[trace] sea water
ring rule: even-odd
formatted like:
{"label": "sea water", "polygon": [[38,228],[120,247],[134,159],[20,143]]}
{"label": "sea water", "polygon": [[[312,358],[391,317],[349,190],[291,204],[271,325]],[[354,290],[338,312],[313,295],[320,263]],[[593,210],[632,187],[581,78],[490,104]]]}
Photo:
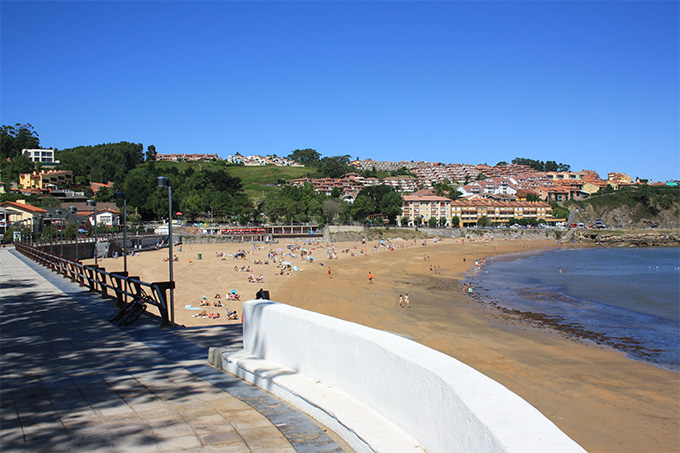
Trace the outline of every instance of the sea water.
{"label": "sea water", "polygon": [[630,358],[646,361],[658,366],[680,372],[680,248],[595,248],[590,249],[556,250],[533,255],[495,257],[479,267],[466,277],[482,300],[496,304],[505,309],[531,314],[550,320],[548,324],[566,333],[625,351]]}

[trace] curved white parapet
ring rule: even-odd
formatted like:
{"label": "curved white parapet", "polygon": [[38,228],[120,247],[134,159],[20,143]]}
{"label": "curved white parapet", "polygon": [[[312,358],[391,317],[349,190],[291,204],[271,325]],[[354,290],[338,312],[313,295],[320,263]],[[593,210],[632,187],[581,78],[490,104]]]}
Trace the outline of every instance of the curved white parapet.
{"label": "curved white parapet", "polygon": [[397,335],[270,301],[257,300],[244,303],[244,350],[233,354],[225,353],[222,360],[224,368],[277,395],[326,424],[358,451],[499,452],[580,452],[585,451],[531,405],[501,385],[454,358]]}

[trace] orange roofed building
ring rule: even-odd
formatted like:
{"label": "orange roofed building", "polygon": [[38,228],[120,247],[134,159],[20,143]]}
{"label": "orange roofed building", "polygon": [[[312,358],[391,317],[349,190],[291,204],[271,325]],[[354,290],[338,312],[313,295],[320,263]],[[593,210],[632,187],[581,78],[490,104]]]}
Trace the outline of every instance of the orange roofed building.
{"label": "orange roofed building", "polygon": [[549,223],[554,220],[552,216],[552,207],[545,202],[511,201],[499,201],[484,199],[467,200],[463,199],[454,201],[448,198],[435,195],[432,190],[421,190],[410,195],[403,195],[403,216],[408,218],[408,225],[414,225],[419,220],[426,224],[432,216],[438,220],[442,218],[446,218],[446,226],[452,226],[454,216],[459,219],[461,227],[476,227],[480,218],[485,217],[495,225],[506,224],[513,219],[527,219],[544,220]]}

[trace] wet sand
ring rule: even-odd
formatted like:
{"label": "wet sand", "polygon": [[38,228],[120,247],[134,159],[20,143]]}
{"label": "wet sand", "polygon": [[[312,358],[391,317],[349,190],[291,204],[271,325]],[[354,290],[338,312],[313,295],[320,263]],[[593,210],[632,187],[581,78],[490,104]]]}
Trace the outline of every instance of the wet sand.
{"label": "wet sand", "polygon": [[[588,451],[678,451],[680,443],[680,381],[679,374],[626,358],[621,352],[576,339],[569,332],[537,327],[522,314],[503,312],[462,293],[464,274],[477,261],[494,255],[536,251],[556,246],[555,241],[529,240],[464,241],[450,239],[437,242],[393,241],[394,251],[375,243],[333,243],[338,259],[328,260],[326,243],[302,245],[317,259],[314,263],[302,262],[299,250],[294,258],[287,255],[286,242],[252,249],[252,244],[224,244],[185,245],[177,254],[179,261],[174,263],[176,322],[185,326],[208,325],[235,321],[192,317],[200,311],[184,309],[185,304],[199,307],[202,295],[213,302],[216,293],[220,293],[227,308],[208,308],[209,312],[226,315],[226,309],[241,311],[240,302],[225,301],[225,294],[235,288],[244,300],[252,299],[260,288],[270,291],[270,299],[376,328],[402,334],[460,360],[501,383],[527,400]],[[167,249],[128,257],[129,272],[147,282],[168,280]],[[285,258],[301,270],[277,276],[279,269],[274,264],[255,265],[253,259],[265,260],[269,251],[281,248]],[[255,276],[264,275],[264,283],[248,283],[249,272],[234,271],[234,267],[250,266]],[[122,259],[106,259],[99,263],[109,271],[122,270]],[[399,294],[409,293],[411,309],[398,307]],[[246,252],[246,259],[234,259],[233,254],[240,249]],[[438,274],[430,270],[430,266],[442,268]],[[215,254],[222,252],[228,256],[223,260]],[[373,284],[368,279],[369,271],[374,275]]]}

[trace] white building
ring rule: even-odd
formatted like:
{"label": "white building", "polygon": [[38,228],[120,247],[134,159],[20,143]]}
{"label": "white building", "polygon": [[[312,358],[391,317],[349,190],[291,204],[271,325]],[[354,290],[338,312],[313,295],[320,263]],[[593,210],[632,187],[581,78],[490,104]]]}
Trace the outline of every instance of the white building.
{"label": "white building", "polygon": [[22,154],[26,155],[34,162],[38,162],[48,164],[57,164],[60,162],[55,160],[54,153],[54,149],[22,149]]}

